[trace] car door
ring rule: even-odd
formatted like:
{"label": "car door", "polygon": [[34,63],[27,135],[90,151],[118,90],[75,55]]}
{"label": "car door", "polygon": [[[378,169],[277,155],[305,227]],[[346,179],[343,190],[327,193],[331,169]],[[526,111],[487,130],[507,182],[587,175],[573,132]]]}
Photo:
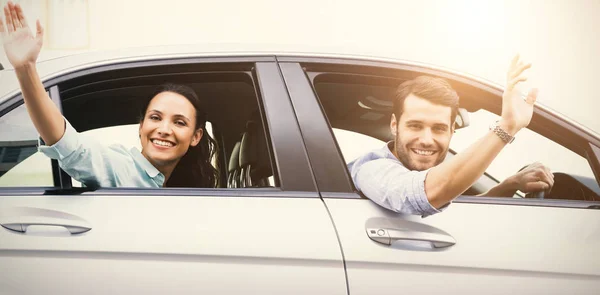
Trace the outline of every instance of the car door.
{"label": "car door", "polygon": [[[382,139],[379,149],[389,137],[389,116],[376,111],[377,107],[391,107],[391,99],[384,100],[376,90],[384,86],[394,87],[395,79],[403,80],[426,74],[446,78],[458,91],[462,102],[463,96],[490,102],[499,100],[502,90],[465,77],[416,64],[402,64],[368,60],[283,56],[278,58],[304,136],[308,154],[320,192],[333,219],[343,250],[350,294],[597,294],[600,289],[600,258],[596,253],[600,247],[600,215],[598,201],[508,198],[461,196],[441,213],[427,217],[398,214],[379,206],[360,195],[353,186],[345,164],[353,159],[343,159],[340,150],[360,148],[368,143],[358,136],[349,138],[344,144],[334,135],[339,129]],[[590,176],[598,186],[599,140],[575,126],[550,116],[543,108],[537,108],[531,127],[547,136],[552,134],[582,147],[585,162],[596,172]],[[373,83],[372,92],[362,91],[368,83]],[[380,130],[368,130],[379,126]]]}
{"label": "car door", "polygon": [[[178,58],[99,65],[46,81],[45,85],[75,127],[98,128],[107,117],[115,122],[130,123],[120,117],[130,105],[110,98],[110,91],[102,87],[126,80],[132,84],[114,86],[115,91],[136,97],[146,78],[194,83],[198,73],[208,75],[207,82],[197,83],[201,87],[209,82],[214,93],[199,93],[216,104],[213,109],[222,111],[223,116],[232,117],[244,108],[226,100],[238,97],[235,87],[226,85],[242,74],[253,96],[266,137],[274,181],[271,187],[257,187],[202,189],[185,188],[175,189],[102,188],[95,190],[76,187],[68,176],[47,160],[38,182],[22,180],[33,176],[26,173],[17,175],[13,171],[22,172],[43,164],[26,157],[0,177],[15,176],[0,191],[0,294],[333,294],[347,294],[342,255],[330,216],[318,194],[305,152],[296,120],[274,57],[250,57],[204,58]],[[2,117],[16,116],[30,135],[23,143],[35,153],[36,132],[25,116],[22,98],[17,96],[4,101],[0,106]],[[222,140],[227,133],[228,126],[245,126],[245,122],[220,124]],[[228,97],[209,97],[215,93],[224,93]],[[232,142],[219,141],[222,145],[233,146]],[[222,116],[213,115],[215,122]],[[12,118],[2,123],[11,124]]]}

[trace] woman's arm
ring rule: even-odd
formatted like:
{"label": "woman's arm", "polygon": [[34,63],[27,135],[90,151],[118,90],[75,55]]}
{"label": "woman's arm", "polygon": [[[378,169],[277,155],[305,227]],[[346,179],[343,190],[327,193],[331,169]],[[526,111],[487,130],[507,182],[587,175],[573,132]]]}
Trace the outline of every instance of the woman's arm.
{"label": "woman's arm", "polygon": [[4,10],[6,24],[4,24],[0,18],[0,35],[8,59],[15,69],[29,114],[38,132],[47,145],[52,145],[58,141],[63,135],[65,130],[65,124],[61,113],[48,96],[44,88],[36,69],[36,61],[41,49],[43,41],[43,29],[39,21],[36,22],[37,31],[36,36],[33,36],[27,23],[20,5],[16,5],[9,1]]}

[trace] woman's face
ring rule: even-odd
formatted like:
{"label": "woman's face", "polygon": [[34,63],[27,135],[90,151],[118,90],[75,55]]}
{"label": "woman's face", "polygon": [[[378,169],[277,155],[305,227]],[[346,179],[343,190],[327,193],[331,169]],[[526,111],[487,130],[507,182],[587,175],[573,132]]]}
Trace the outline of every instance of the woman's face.
{"label": "woman's face", "polygon": [[178,162],[185,154],[190,146],[196,146],[199,142],[203,134],[203,129],[195,130],[196,118],[196,111],[192,104],[183,96],[179,94],[171,92],[162,92],[155,96],[151,101],[141,122],[139,131],[142,149],[142,154],[157,168],[169,166],[175,166]]}

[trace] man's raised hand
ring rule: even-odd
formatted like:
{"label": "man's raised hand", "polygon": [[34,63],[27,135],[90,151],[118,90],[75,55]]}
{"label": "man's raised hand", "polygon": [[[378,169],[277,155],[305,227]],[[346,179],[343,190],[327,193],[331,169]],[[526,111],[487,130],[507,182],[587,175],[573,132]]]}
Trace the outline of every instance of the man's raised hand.
{"label": "man's raised hand", "polygon": [[517,54],[511,62],[507,75],[507,82],[502,101],[502,113],[501,115],[503,127],[507,129],[507,131],[513,135],[521,129],[529,125],[533,112],[533,107],[536,100],[537,100],[538,91],[535,87],[529,91],[527,97],[523,98],[521,93],[517,89],[517,84],[526,81],[527,78],[524,74],[525,70],[530,68],[532,64],[523,62]]}

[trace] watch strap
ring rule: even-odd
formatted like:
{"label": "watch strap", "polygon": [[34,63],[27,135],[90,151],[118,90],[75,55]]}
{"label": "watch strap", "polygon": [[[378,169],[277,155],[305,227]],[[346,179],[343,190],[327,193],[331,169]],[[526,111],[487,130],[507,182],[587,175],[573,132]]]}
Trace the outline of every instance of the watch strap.
{"label": "watch strap", "polygon": [[497,122],[489,129],[492,131],[502,139],[505,143],[509,144],[513,142],[515,138],[515,137],[510,135],[509,133],[502,129],[499,125],[499,121],[495,121]]}

